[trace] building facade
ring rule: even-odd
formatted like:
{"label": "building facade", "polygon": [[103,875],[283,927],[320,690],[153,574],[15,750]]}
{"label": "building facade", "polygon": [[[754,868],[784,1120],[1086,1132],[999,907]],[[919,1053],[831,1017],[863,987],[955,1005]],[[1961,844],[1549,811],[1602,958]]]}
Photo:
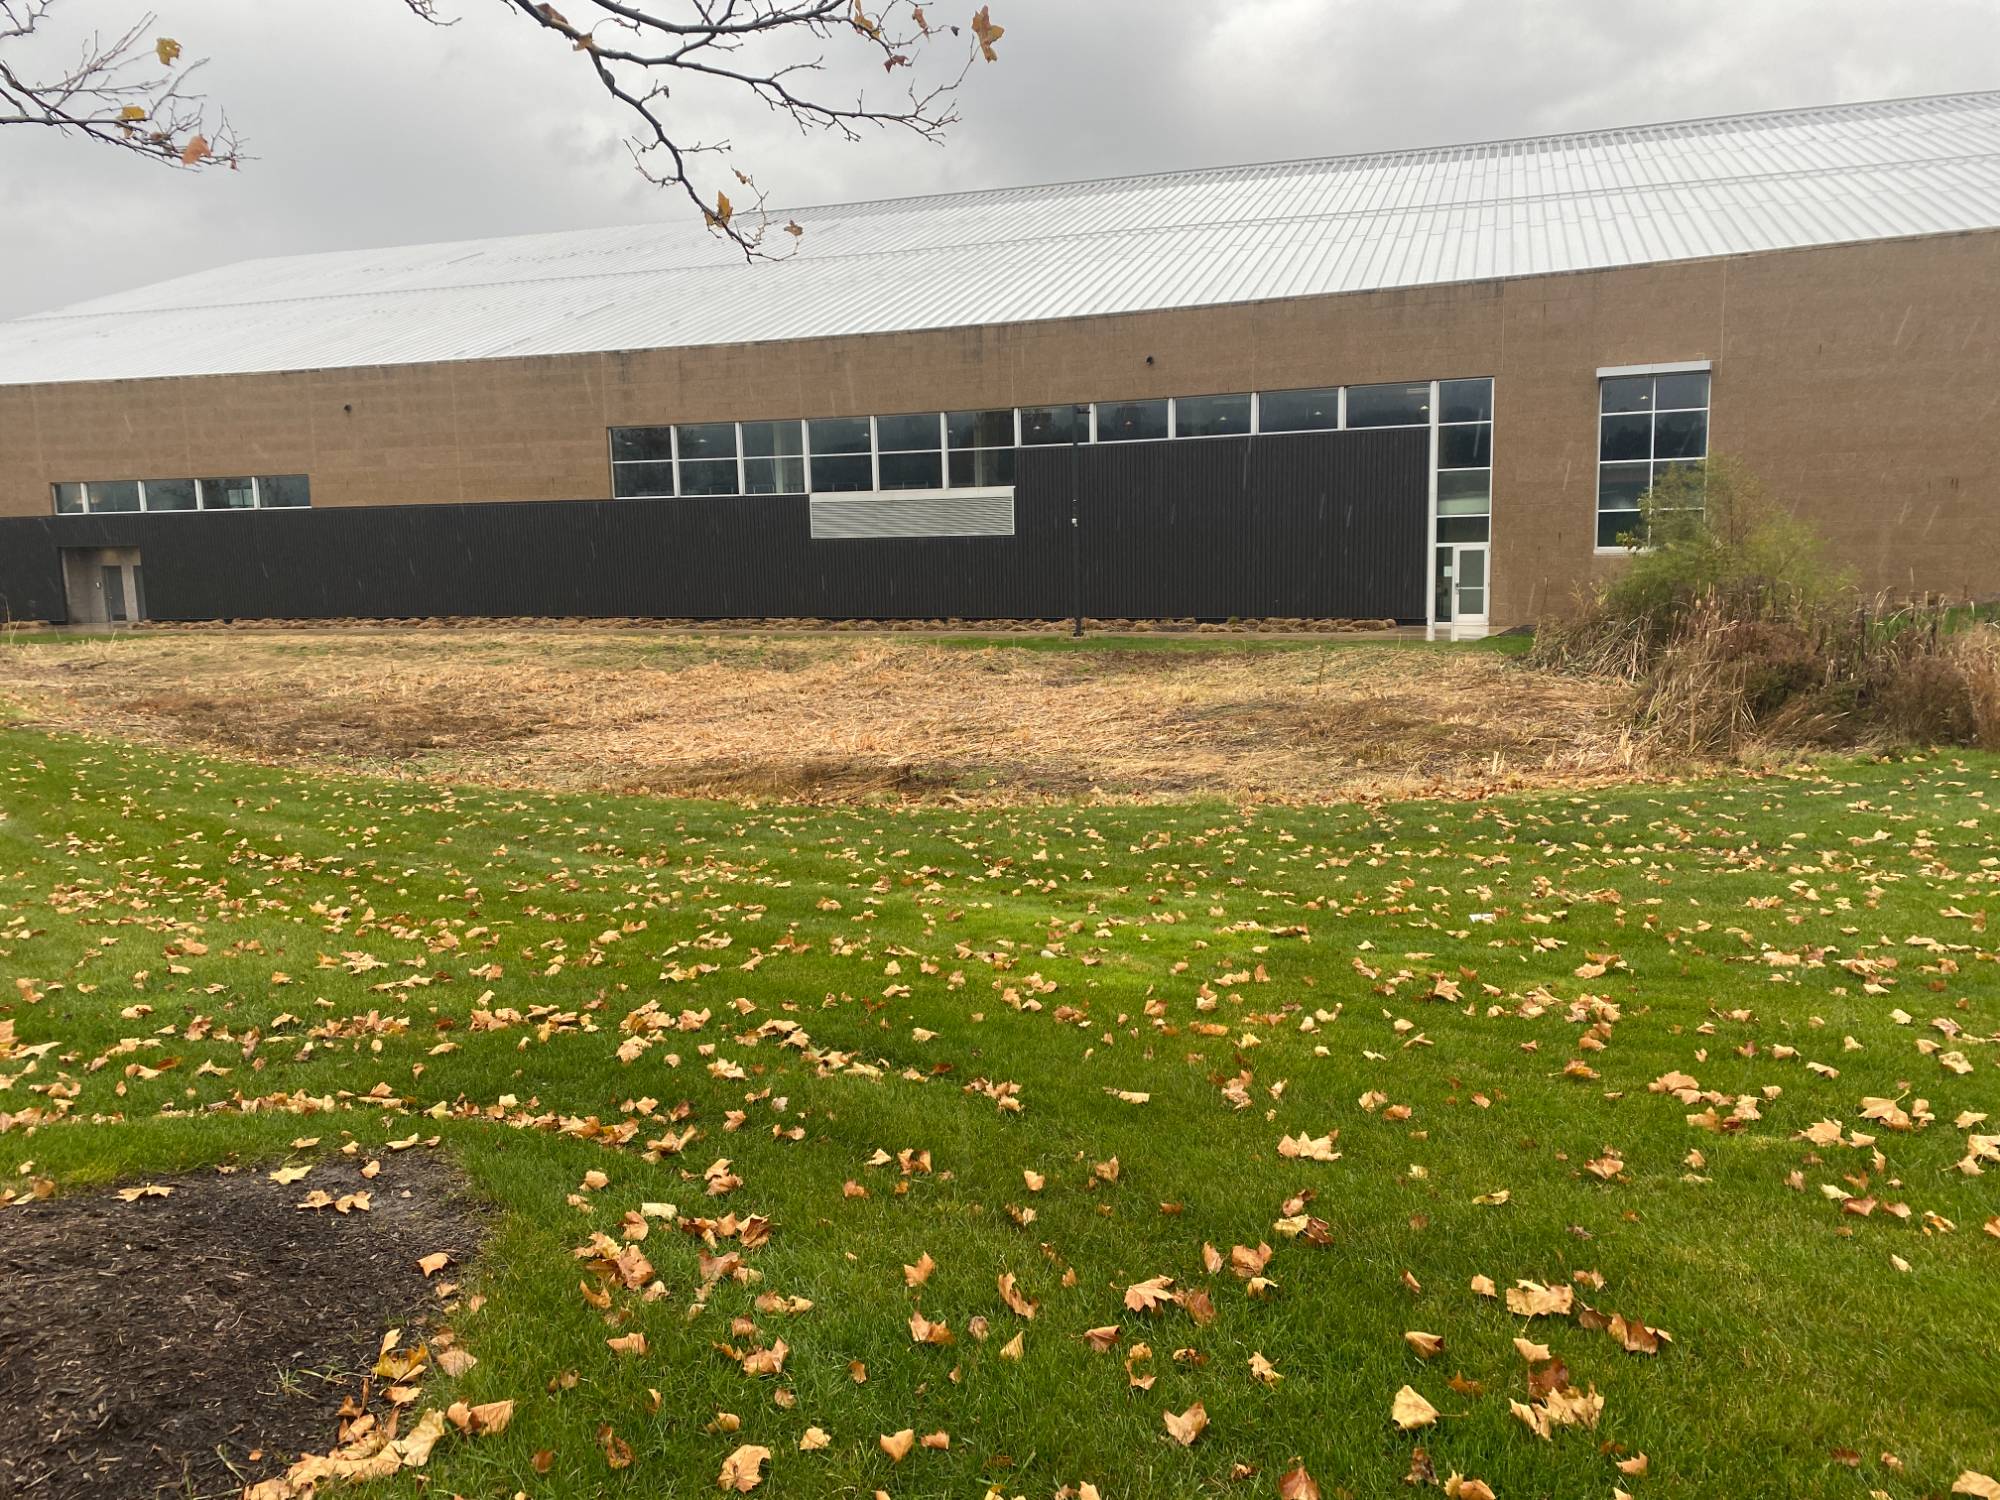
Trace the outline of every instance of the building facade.
{"label": "building facade", "polygon": [[1842,107],[1478,146],[806,211],[796,260],[745,264],[676,226],[258,262],[0,326],[0,601],[13,619],[551,615],[905,618],[1370,618],[1481,631],[1558,611],[1626,555],[1643,490],[1666,468],[1731,453],[1816,524],[1869,589],[1990,598],[2000,585],[2000,93]]}

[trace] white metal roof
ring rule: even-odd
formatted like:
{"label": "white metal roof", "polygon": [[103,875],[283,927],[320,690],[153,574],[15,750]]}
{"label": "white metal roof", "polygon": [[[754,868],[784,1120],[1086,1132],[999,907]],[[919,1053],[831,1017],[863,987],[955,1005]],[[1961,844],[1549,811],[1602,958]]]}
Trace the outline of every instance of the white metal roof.
{"label": "white metal roof", "polygon": [[1540,274],[2000,227],[2000,91],[1758,114],[1470,145],[822,207],[795,212],[806,232],[791,259],[752,263],[692,222],[252,260],[0,325],[0,384],[266,371],[734,343],[1051,319]]}

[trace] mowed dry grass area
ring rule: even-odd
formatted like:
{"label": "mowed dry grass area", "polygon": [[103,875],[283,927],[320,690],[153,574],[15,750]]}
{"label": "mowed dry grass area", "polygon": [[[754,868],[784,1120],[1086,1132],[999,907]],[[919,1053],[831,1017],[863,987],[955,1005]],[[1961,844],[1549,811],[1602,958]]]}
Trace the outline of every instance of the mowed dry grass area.
{"label": "mowed dry grass area", "polygon": [[1311,800],[1432,793],[1458,795],[1628,777],[1643,769],[1620,726],[1616,688],[1528,671],[1499,652],[1396,643],[1282,644],[1240,637],[1090,642],[1080,650],[1043,638],[689,633],[616,627],[476,629],[366,629],[140,632],[99,639],[24,639],[0,646],[0,695],[28,724],[293,763],[530,787],[843,800],[885,797],[921,800],[1152,799],[1196,795]]}

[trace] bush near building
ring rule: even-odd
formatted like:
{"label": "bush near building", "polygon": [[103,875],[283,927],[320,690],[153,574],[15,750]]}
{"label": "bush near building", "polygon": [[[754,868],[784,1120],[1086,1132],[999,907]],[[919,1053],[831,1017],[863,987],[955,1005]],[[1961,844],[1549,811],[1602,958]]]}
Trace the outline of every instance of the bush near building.
{"label": "bush near building", "polygon": [[1625,537],[1631,560],[1572,617],[1543,623],[1530,660],[1551,670],[1623,676],[1634,684],[1633,729],[1663,748],[1710,754],[1760,744],[1806,747],[1913,743],[2000,746],[2000,635],[1988,610],[1936,598],[1900,603],[1859,594],[1849,574],[1830,565],[1818,531],[1770,494],[1754,472],[1720,455],[1705,465],[1669,469],[1641,501],[1641,525]]}

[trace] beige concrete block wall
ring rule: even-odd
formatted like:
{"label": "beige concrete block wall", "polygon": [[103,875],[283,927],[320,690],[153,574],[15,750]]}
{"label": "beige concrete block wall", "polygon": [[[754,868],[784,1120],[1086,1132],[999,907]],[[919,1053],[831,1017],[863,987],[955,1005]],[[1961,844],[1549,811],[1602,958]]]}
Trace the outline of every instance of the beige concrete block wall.
{"label": "beige concrete block wall", "polygon": [[1204,309],[787,343],[0,389],[0,515],[48,514],[53,480],[307,472],[316,506],[599,498],[610,492],[606,429],[613,426],[971,408],[1482,375],[1496,377],[1493,619],[1501,625],[1536,618],[1617,564],[1594,552],[1597,368],[1702,358],[1714,360],[1713,447],[1749,461],[1780,495],[1805,508],[1868,588],[2000,594],[2000,233],[1988,232],[1627,269]]}

